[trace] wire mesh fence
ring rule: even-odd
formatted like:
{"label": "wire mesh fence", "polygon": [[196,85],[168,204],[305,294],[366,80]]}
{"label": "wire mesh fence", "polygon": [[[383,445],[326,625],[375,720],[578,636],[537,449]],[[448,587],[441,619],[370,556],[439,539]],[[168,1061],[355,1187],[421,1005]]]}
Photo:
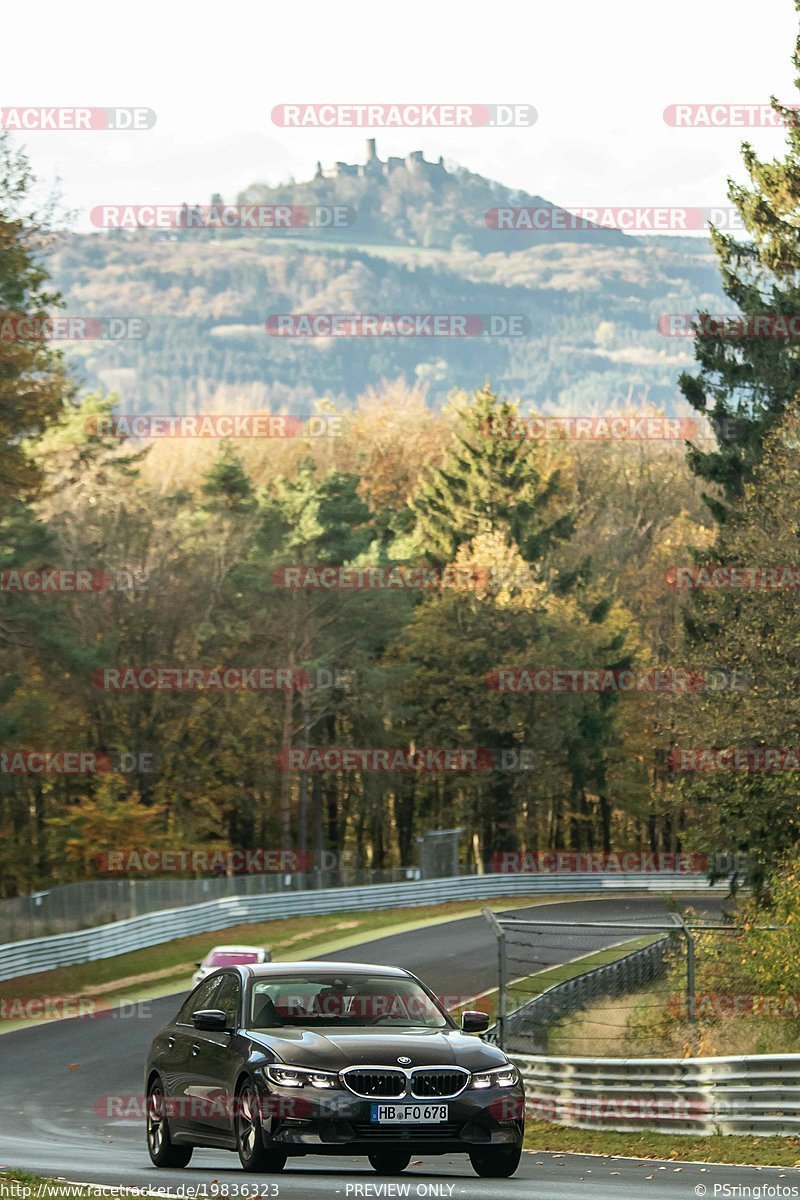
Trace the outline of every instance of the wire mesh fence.
{"label": "wire mesh fence", "polygon": [[505,1048],[531,1054],[548,1053],[550,1031],[558,1022],[579,1010],[589,1009],[600,1000],[627,1001],[634,992],[665,976],[667,968],[668,953],[672,945],[670,937],[662,937],[621,957],[551,986],[539,995],[517,1004],[520,988],[508,988],[513,1009],[505,1017]]}
{"label": "wire mesh fence", "polygon": [[680,1056],[701,1053],[790,1052],[800,1034],[800,1000],[782,986],[769,996],[754,981],[752,938],[774,936],[774,926],[746,930],[730,918],[712,921],[672,914],[659,922],[558,922],[489,917],[498,937],[499,982],[497,1039],[507,1049],[523,1053],[568,1056]]}
{"label": "wire mesh fence", "polygon": [[97,879],[59,885],[14,898],[0,899],[0,944],[76,931],[167,909],[186,907],[226,897],[267,895],[475,875],[478,867],[459,863],[459,839],[463,829],[430,830],[417,839],[419,863],[415,866],[387,868],[358,867],[333,852],[323,852],[322,862],[340,859],[333,865],[302,871],[262,871],[238,874],[230,872],[191,878],[159,877],[139,878],[126,874],[123,878]]}
{"label": "wire mesh fence", "polygon": [[408,881],[421,878],[418,868],[370,869],[338,868],[300,873],[236,875],[188,879],[99,879],[57,886],[28,895],[0,900],[0,944],[79,930],[167,909],[184,907],[230,896],[252,896]]}

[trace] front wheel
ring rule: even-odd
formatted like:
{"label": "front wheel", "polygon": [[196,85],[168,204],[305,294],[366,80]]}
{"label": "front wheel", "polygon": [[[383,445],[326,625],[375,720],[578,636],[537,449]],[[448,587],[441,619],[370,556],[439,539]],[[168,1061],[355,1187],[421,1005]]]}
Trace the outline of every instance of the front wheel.
{"label": "front wheel", "polygon": [[411,1155],[401,1150],[390,1149],[369,1154],[368,1158],[371,1165],[376,1172],[381,1175],[393,1175],[401,1173],[408,1165],[411,1159]]}
{"label": "front wheel", "polygon": [[281,1172],[286,1164],[287,1156],[284,1151],[264,1149],[263,1141],[259,1098],[253,1084],[245,1084],[239,1093],[236,1114],[236,1132],[237,1148],[242,1168],[249,1172]]}
{"label": "front wheel", "polygon": [[507,1178],[512,1176],[518,1168],[522,1151],[520,1146],[497,1146],[470,1150],[469,1155],[472,1166],[478,1176],[488,1178]]}
{"label": "front wheel", "polygon": [[164,1092],[160,1082],[156,1080],[151,1084],[147,1097],[146,1129],[148,1149],[151,1160],[156,1167],[173,1168],[181,1168],[186,1166],[192,1157],[193,1147],[189,1145],[174,1145],[171,1140],[169,1129]]}

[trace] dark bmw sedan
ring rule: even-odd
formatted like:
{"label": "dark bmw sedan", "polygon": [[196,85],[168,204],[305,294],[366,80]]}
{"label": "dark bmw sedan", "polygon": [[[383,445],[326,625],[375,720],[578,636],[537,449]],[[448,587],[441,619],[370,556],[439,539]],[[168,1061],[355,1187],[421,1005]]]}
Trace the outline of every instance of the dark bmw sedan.
{"label": "dark bmw sedan", "polygon": [[519,1164],[524,1127],[524,1095],[519,1074],[501,1050],[475,1036],[488,1027],[484,1013],[464,1012],[460,1029],[422,981],[403,969],[349,963],[300,962],[231,967],[212,973],[195,988],[172,1021],[154,1039],[146,1067],[147,1139],[150,1157],[157,1166],[176,1167],[188,1165],[194,1146],[236,1150],[246,1171],[281,1171],[289,1157],[317,1154],[365,1155],[379,1174],[399,1173],[414,1155],[466,1153],[479,1176],[509,1177]]}

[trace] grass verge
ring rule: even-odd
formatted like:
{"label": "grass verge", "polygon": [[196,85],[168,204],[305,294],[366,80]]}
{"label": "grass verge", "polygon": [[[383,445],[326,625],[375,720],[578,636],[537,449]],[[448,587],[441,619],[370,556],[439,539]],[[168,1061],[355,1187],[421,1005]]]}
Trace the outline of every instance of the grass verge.
{"label": "grass verge", "polygon": [[580,957],[533,974],[527,978],[513,981],[509,988],[509,1009],[516,1007],[537,996],[549,988],[600,967],[611,963],[651,944],[659,938],[660,934],[632,939]]}
{"label": "grass verge", "polygon": [[[796,1053],[800,1034],[800,1019],[795,998],[749,997],[748,984],[730,987],[719,995],[703,991],[702,972],[698,972],[700,981],[696,995],[697,1020],[692,1024],[686,1010],[685,981],[673,975],[616,999],[601,999],[556,1023],[548,1030],[548,1052],[554,1055],[604,1057],[657,1057],[678,1058]],[[766,1001],[761,1007],[752,1002]]]}
{"label": "grass verge", "polygon": [[540,1152],[581,1153],[669,1161],[688,1161],[715,1164],[791,1167],[800,1166],[800,1139],[735,1135],[692,1136],[646,1132],[612,1132],[605,1130],[588,1130],[535,1121],[526,1123],[525,1148]]}
{"label": "grass verge", "polygon": [[[508,986],[508,1012],[537,997],[551,987],[592,970],[615,961],[651,943],[656,937],[648,936],[627,941],[605,949],[580,956],[566,963],[546,968],[527,977],[515,980]],[[473,998],[480,1003],[481,1009],[494,1017],[497,1011],[498,989],[494,988]],[[471,1004],[451,1010],[455,1016]]]}

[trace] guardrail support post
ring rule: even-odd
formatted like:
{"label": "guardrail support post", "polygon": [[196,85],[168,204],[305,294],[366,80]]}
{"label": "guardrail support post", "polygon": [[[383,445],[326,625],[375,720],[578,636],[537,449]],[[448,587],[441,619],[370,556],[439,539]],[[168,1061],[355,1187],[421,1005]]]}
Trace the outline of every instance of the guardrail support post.
{"label": "guardrail support post", "polygon": [[683,918],[679,917],[681,929],[686,941],[686,988],[687,1014],[689,1022],[694,1025],[696,1021],[696,993],[695,970],[695,943],[693,934]]}
{"label": "guardrail support post", "polygon": [[498,1044],[501,1050],[505,1050],[505,1030],[507,1011],[507,975],[506,952],[506,933],[501,926],[498,941]]}
{"label": "guardrail support post", "polygon": [[693,1024],[696,1019],[696,997],[695,974],[695,944],[693,935],[687,929],[687,986],[689,1019]]}
{"label": "guardrail support post", "polygon": [[498,952],[498,993],[497,1030],[498,1044],[501,1049],[505,1049],[505,1031],[507,1011],[507,972],[506,949],[506,932],[494,916],[490,909],[484,907],[481,911],[483,916],[488,920],[494,931],[497,938]]}

